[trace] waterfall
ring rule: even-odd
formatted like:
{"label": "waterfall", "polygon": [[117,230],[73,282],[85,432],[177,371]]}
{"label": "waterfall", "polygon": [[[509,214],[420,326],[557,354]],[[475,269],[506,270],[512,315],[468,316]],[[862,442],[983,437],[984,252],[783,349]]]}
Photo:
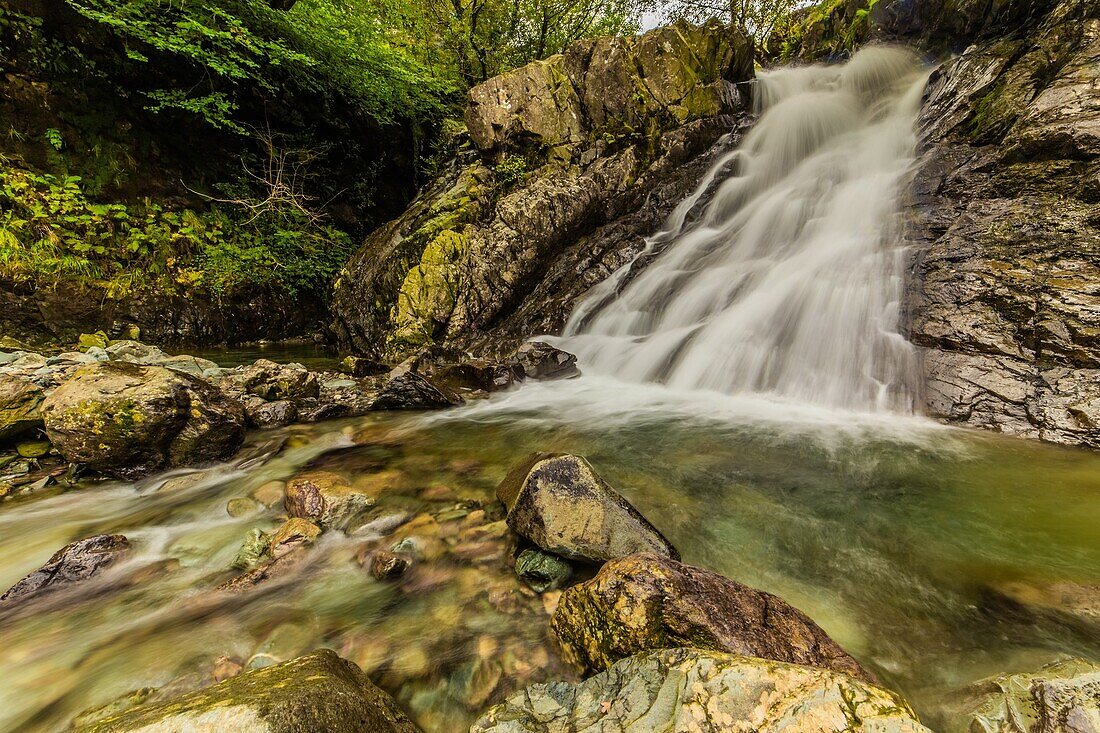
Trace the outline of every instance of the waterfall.
{"label": "waterfall", "polygon": [[871,47],[861,50],[846,65],[793,67],[759,73],[755,94],[759,118],[740,146],[717,160],[693,194],[683,201],[638,257],[595,288],[578,304],[557,344],[578,355],[583,370],[632,382],[656,382],[683,389],[763,394],[820,405],[866,411],[913,412],[917,375],[914,348],[899,334],[899,304],[903,293],[904,249],[899,230],[899,197],[915,158],[915,124],[926,75],[915,55],[901,48]]}

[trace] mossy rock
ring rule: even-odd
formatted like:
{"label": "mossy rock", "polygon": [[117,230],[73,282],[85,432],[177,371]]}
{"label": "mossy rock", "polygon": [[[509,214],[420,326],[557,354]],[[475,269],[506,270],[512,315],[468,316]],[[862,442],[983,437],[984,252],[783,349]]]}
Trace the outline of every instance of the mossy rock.
{"label": "mossy rock", "polygon": [[46,396],[42,389],[29,381],[8,377],[0,380],[0,442],[19,436],[42,425],[41,405]]}
{"label": "mossy rock", "polygon": [[393,733],[420,733],[418,729],[387,694],[372,684],[359,667],[328,650],[322,650],[284,663],[247,672],[213,686],[168,702],[142,706],[78,729],[78,733],[112,733],[164,731],[213,731],[248,733],[298,733],[306,731]]}

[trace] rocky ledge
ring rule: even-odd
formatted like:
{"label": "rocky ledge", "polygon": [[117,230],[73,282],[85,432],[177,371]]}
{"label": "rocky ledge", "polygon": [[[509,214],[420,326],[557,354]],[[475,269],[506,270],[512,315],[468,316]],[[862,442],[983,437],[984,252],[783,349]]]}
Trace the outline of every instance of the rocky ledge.
{"label": "rocky ledge", "polygon": [[700,27],[681,24],[632,37],[577,41],[564,53],[504,74],[471,89],[465,115],[470,141],[403,215],[370,235],[337,279],[333,305],[335,334],[342,347],[397,360],[427,344],[459,346],[486,353],[505,353],[529,335],[559,330],[577,297],[631,259],[672,210],[695,186],[711,160],[703,153],[747,117],[747,81],[754,77],[752,43],[743,33],[715,22]]}
{"label": "rocky ledge", "polygon": [[83,337],[82,349],[50,355],[19,349],[0,351],[0,499],[42,489],[54,483],[67,482],[84,470],[118,478],[136,479],[161,470],[228,459],[242,446],[246,430],[360,415],[376,410],[418,410],[451,407],[525,381],[568,378],[579,374],[573,356],[542,343],[526,343],[506,358],[489,363],[457,350],[423,349],[394,368],[356,356],[343,360],[342,372],[312,371],[299,364],[280,364],[264,359],[238,368],[222,368],[210,360],[187,355],[170,355],[156,347],[131,340],[109,341],[102,334]]}

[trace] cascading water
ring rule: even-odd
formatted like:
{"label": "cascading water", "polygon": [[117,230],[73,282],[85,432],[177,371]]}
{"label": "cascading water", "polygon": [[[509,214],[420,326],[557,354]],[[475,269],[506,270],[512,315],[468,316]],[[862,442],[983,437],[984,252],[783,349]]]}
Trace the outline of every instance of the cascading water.
{"label": "cascading water", "polygon": [[578,355],[585,371],[637,382],[658,382],[685,389],[767,393],[789,399],[854,410],[912,412],[917,381],[913,347],[898,333],[904,254],[897,228],[899,194],[914,160],[915,126],[925,75],[916,57],[900,48],[869,47],[842,66],[811,66],[760,73],[755,91],[760,118],[741,146],[718,160],[694,194],[683,202],[636,260],[596,288],[574,312],[558,344]]}

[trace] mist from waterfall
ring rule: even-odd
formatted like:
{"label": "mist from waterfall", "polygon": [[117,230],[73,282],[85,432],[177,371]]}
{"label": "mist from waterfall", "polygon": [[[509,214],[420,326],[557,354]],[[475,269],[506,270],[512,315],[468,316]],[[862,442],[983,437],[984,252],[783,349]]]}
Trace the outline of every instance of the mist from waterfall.
{"label": "mist from waterfall", "polygon": [[739,148],[723,155],[637,258],[594,289],[574,311],[557,345],[578,355],[585,373],[608,375],[628,382],[661,383],[680,389],[763,394],[830,407],[862,411],[913,412],[918,380],[914,348],[899,334],[899,305],[903,292],[904,249],[899,230],[899,197],[915,158],[915,124],[926,74],[915,55],[901,48],[869,46],[844,65],[794,67],[759,73],[754,95],[760,117]]}

